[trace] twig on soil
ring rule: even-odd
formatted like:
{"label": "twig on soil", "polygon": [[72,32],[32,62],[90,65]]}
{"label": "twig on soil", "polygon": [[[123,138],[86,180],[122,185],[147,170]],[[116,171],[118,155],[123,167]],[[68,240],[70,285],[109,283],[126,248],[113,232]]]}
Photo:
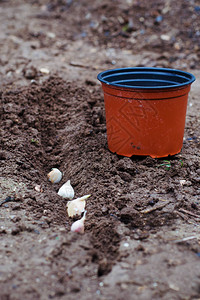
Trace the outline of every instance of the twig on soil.
{"label": "twig on soil", "polygon": [[180,212],[184,213],[199,219],[200,217],[200,216],[189,211],[182,208],[180,208],[179,211]]}
{"label": "twig on soil", "polygon": [[191,237],[186,237],[182,239],[173,241],[173,243],[179,243],[194,239],[199,239],[199,237],[195,236],[189,236]]}
{"label": "twig on soil", "polygon": [[188,216],[186,216],[182,213],[178,211],[175,211],[183,220],[188,221]]}
{"label": "twig on soil", "polygon": [[99,66],[94,66],[84,65],[80,63],[71,61],[69,64],[70,65],[76,67],[89,69],[96,70],[100,70],[103,69]]}
{"label": "twig on soil", "polygon": [[189,220],[188,219],[188,223],[198,227],[200,227],[200,224],[194,223]]}
{"label": "twig on soil", "polygon": [[161,209],[170,203],[170,201],[165,200],[167,201],[161,204],[145,210],[140,211],[140,213],[144,213],[144,214],[152,212],[156,210]]}

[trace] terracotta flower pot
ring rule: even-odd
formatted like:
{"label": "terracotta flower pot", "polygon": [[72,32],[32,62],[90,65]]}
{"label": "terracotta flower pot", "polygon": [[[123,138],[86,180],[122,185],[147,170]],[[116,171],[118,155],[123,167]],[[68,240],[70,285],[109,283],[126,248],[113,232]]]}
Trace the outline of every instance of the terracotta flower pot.
{"label": "terracotta flower pot", "polygon": [[148,155],[152,157],[165,157],[169,155],[173,155],[181,151],[183,143],[184,130],[188,96],[191,84],[196,79],[193,75],[187,72],[173,69],[157,68],[125,68],[121,69],[108,70],[100,73],[97,78],[101,81],[104,94],[108,146],[111,151],[121,155],[130,157],[133,155]]}

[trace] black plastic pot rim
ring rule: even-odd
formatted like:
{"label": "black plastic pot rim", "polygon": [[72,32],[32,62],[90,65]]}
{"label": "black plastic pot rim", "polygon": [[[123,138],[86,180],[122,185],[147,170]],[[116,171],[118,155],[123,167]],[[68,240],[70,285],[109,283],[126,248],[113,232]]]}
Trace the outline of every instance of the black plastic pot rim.
{"label": "black plastic pot rim", "polygon": [[175,69],[165,68],[154,68],[138,67],[133,68],[123,68],[107,70],[102,72],[98,74],[97,79],[101,82],[107,85],[126,88],[137,89],[160,89],[177,88],[192,84],[196,79],[194,75],[188,72]]}

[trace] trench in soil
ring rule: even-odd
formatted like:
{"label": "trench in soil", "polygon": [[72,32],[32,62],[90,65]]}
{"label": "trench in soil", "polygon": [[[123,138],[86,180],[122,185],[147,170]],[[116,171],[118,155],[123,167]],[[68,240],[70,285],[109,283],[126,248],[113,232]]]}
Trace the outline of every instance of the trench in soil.
{"label": "trench in soil", "polygon": [[[69,231],[72,220],[68,219],[66,212],[66,201],[57,196],[58,186],[47,181],[47,174],[53,166],[59,168],[63,173],[62,183],[70,179],[75,191],[76,197],[88,194],[92,195],[87,202],[87,213],[86,232],[90,232],[91,249],[90,254],[91,261],[98,264],[98,276],[102,276],[110,271],[118,256],[120,241],[123,237],[116,230],[121,223],[131,230],[133,235],[136,229],[140,239],[148,237],[148,231],[156,231],[161,225],[170,225],[177,216],[175,210],[182,202],[172,181],[175,176],[187,176],[188,169],[182,166],[182,161],[174,156],[171,160],[171,171],[159,166],[163,161],[146,157],[126,158],[110,153],[107,148],[103,96],[99,87],[90,83],[84,88],[77,87],[75,83],[66,82],[57,77],[52,77],[41,85],[33,83],[31,87],[17,90],[9,89],[2,94],[3,110],[2,121],[14,136],[23,133],[19,139],[11,138],[8,144],[6,137],[2,139],[3,147],[1,154],[2,162],[7,156],[13,163],[13,174],[16,178],[21,173],[25,181],[30,187],[30,180],[34,179],[34,183],[42,185],[43,194],[35,192],[27,193],[26,200],[27,210],[34,213],[34,218],[39,219],[43,216],[45,210],[48,211],[48,223],[66,226]],[[148,214],[148,210],[161,201],[162,206]],[[144,171],[146,167],[153,172],[148,174]],[[12,151],[14,147],[17,155],[17,161]],[[9,135],[9,132],[4,132],[4,136]],[[157,173],[153,170],[157,167]],[[122,193],[125,188],[126,194]],[[134,190],[137,184],[137,191]]]}

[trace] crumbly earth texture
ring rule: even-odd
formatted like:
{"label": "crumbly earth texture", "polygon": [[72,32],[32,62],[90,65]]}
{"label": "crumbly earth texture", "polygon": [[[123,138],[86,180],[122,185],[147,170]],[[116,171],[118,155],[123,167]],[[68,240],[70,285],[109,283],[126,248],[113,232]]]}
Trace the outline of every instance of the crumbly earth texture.
{"label": "crumbly earth texture", "polygon": [[[200,167],[199,163],[200,145],[200,115],[199,106],[200,84],[200,7],[198,1],[120,0],[107,1],[87,0],[0,0],[0,148],[0,300],[92,299],[103,300],[121,299],[148,300],[200,299]],[[138,66],[171,67],[189,71],[196,76],[196,81],[192,86],[189,98],[183,146],[181,153],[169,158],[155,159],[148,157],[122,157],[110,152],[107,145],[104,103],[102,89],[96,77],[100,71],[113,68]],[[69,179],[75,191],[75,197],[91,194],[86,203],[85,234],[70,232],[71,224],[79,218],[69,219],[66,210],[67,201],[57,194],[59,187]],[[46,176],[52,168],[59,168],[63,174],[61,182],[53,185]]]}

